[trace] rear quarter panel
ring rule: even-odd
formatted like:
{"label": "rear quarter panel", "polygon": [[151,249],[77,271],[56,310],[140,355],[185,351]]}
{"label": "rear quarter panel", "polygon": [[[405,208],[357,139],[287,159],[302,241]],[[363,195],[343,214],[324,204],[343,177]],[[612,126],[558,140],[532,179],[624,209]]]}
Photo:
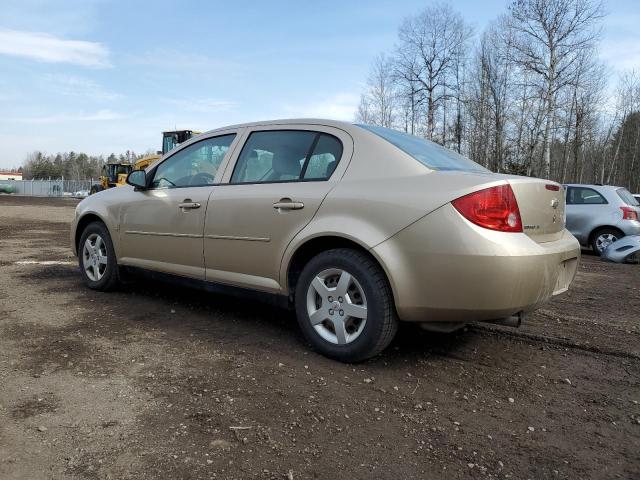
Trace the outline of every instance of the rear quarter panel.
{"label": "rear quarter panel", "polygon": [[505,183],[504,179],[492,174],[472,174],[457,172],[434,172],[427,169],[414,160],[410,159],[418,167],[412,176],[377,178],[357,178],[357,175],[350,175],[351,166],[340,183],[333,189],[325,199],[312,221],[296,235],[286,249],[281,265],[280,282],[284,289],[288,285],[287,274],[289,264],[297,249],[306,242],[311,239],[323,236],[336,236],[350,239],[367,249],[371,249],[438,208],[454,199],[478,189]]}

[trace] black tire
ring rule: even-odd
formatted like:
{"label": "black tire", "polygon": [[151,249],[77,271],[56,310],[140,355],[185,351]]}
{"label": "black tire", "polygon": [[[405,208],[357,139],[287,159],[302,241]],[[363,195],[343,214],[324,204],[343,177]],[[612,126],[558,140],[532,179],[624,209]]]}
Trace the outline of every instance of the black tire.
{"label": "black tire", "polygon": [[[102,222],[92,222],[86,227],[82,233],[78,247],[78,258],[81,274],[86,285],[91,289],[101,291],[108,291],[113,290],[119,285],[119,277],[117,261],[111,238],[108,230]],[[102,276],[97,280],[90,278],[85,268],[85,262],[84,247],[86,240],[93,235],[97,235],[102,239],[106,252],[106,266],[102,272]]]}
{"label": "black tire", "polygon": [[92,195],[99,192],[103,190],[103,187],[100,185],[95,184],[97,185],[93,185],[90,190],[90,195]]}
{"label": "black tire", "polygon": [[604,228],[596,231],[592,234],[591,239],[591,246],[593,250],[597,255],[601,256],[604,249],[601,248],[601,242],[599,239],[604,235],[608,235],[613,237],[616,239],[612,241],[615,241],[620,239],[625,236],[622,232],[616,229],[608,228]]}
{"label": "black tire", "polygon": [[[374,260],[364,253],[349,248],[339,248],[323,252],[311,259],[303,269],[296,285],[295,294],[295,306],[298,322],[305,337],[316,351],[332,359],[349,363],[363,361],[376,355],[386,348],[394,338],[399,326],[391,289],[384,272]],[[366,320],[359,335],[351,343],[341,344],[332,343],[322,337],[312,325],[307,308],[307,293],[313,280],[322,272],[331,269],[339,269],[349,273],[358,282],[364,293],[367,311]]]}

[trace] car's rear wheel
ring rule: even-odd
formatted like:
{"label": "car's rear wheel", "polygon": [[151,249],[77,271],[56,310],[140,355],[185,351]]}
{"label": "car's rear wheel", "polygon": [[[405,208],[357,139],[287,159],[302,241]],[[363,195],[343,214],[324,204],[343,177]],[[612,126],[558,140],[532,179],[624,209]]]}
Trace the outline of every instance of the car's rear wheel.
{"label": "car's rear wheel", "polygon": [[295,289],[295,302],[297,318],[303,333],[314,349],[328,357],[346,362],[355,362],[364,360],[377,354],[389,345],[397,330],[398,322],[391,290],[386,277],[379,265],[367,255],[356,250],[342,248],[325,251],[310,260],[301,273]]}
{"label": "car's rear wheel", "polygon": [[618,240],[624,236],[620,231],[613,229],[603,229],[596,231],[593,235],[591,243],[592,249],[600,256],[608,246]]}
{"label": "car's rear wheel", "polygon": [[100,222],[93,222],[86,227],[82,234],[78,247],[78,252],[79,264],[85,284],[92,289],[103,291],[111,290],[115,288],[118,282],[118,268],[115,253],[110,235],[105,225]]}

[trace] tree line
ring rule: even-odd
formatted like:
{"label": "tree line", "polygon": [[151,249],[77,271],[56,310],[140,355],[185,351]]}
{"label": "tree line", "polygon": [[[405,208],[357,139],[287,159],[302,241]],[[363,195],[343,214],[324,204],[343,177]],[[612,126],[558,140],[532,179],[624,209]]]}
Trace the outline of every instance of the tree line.
{"label": "tree line", "polygon": [[108,157],[91,155],[85,153],[67,152],[50,155],[37,151],[29,154],[21,169],[24,179],[58,179],[62,178],[72,180],[96,179],[103,174],[103,167],[106,163],[121,162],[133,163],[144,156],[128,150],[126,152],[118,155],[111,153]]}
{"label": "tree line", "polygon": [[562,182],[617,184],[640,192],[640,76],[634,71],[621,73],[614,88],[606,79],[611,76],[597,55],[605,11],[603,3],[596,0],[514,0],[502,15],[489,24],[483,32],[476,35],[462,15],[446,4],[433,5],[401,22],[395,47],[375,58],[356,113],[356,121],[399,129],[429,139],[465,155],[494,171],[543,177]]}

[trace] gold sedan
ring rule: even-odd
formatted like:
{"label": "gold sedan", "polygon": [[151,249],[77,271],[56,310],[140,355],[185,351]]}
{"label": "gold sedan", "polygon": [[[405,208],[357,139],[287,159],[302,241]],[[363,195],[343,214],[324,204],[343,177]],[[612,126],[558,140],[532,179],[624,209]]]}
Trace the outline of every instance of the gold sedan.
{"label": "gold sedan", "polygon": [[71,242],[87,287],[99,290],[113,290],[124,270],[154,271],[173,281],[199,286],[214,292],[234,290],[276,300],[284,306],[295,309],[300,327],[313,347],[329,357],[348,362],[360,361],[381,352],[393,339],[399,321],[419,322],[427,330],[452,331],[471,321],[491,321],[517,326],[525,314],[568,288],[576,272],[580,251],[577,241],[565,228],[563,189],[557,183],[539,179],[494,174],[470,160],[426,140],[385,128],[323,120],[280,120],[227,127],[197,135],[147,168],[130,173],[125,187],[103,191],[80,202],[71,230]]}

